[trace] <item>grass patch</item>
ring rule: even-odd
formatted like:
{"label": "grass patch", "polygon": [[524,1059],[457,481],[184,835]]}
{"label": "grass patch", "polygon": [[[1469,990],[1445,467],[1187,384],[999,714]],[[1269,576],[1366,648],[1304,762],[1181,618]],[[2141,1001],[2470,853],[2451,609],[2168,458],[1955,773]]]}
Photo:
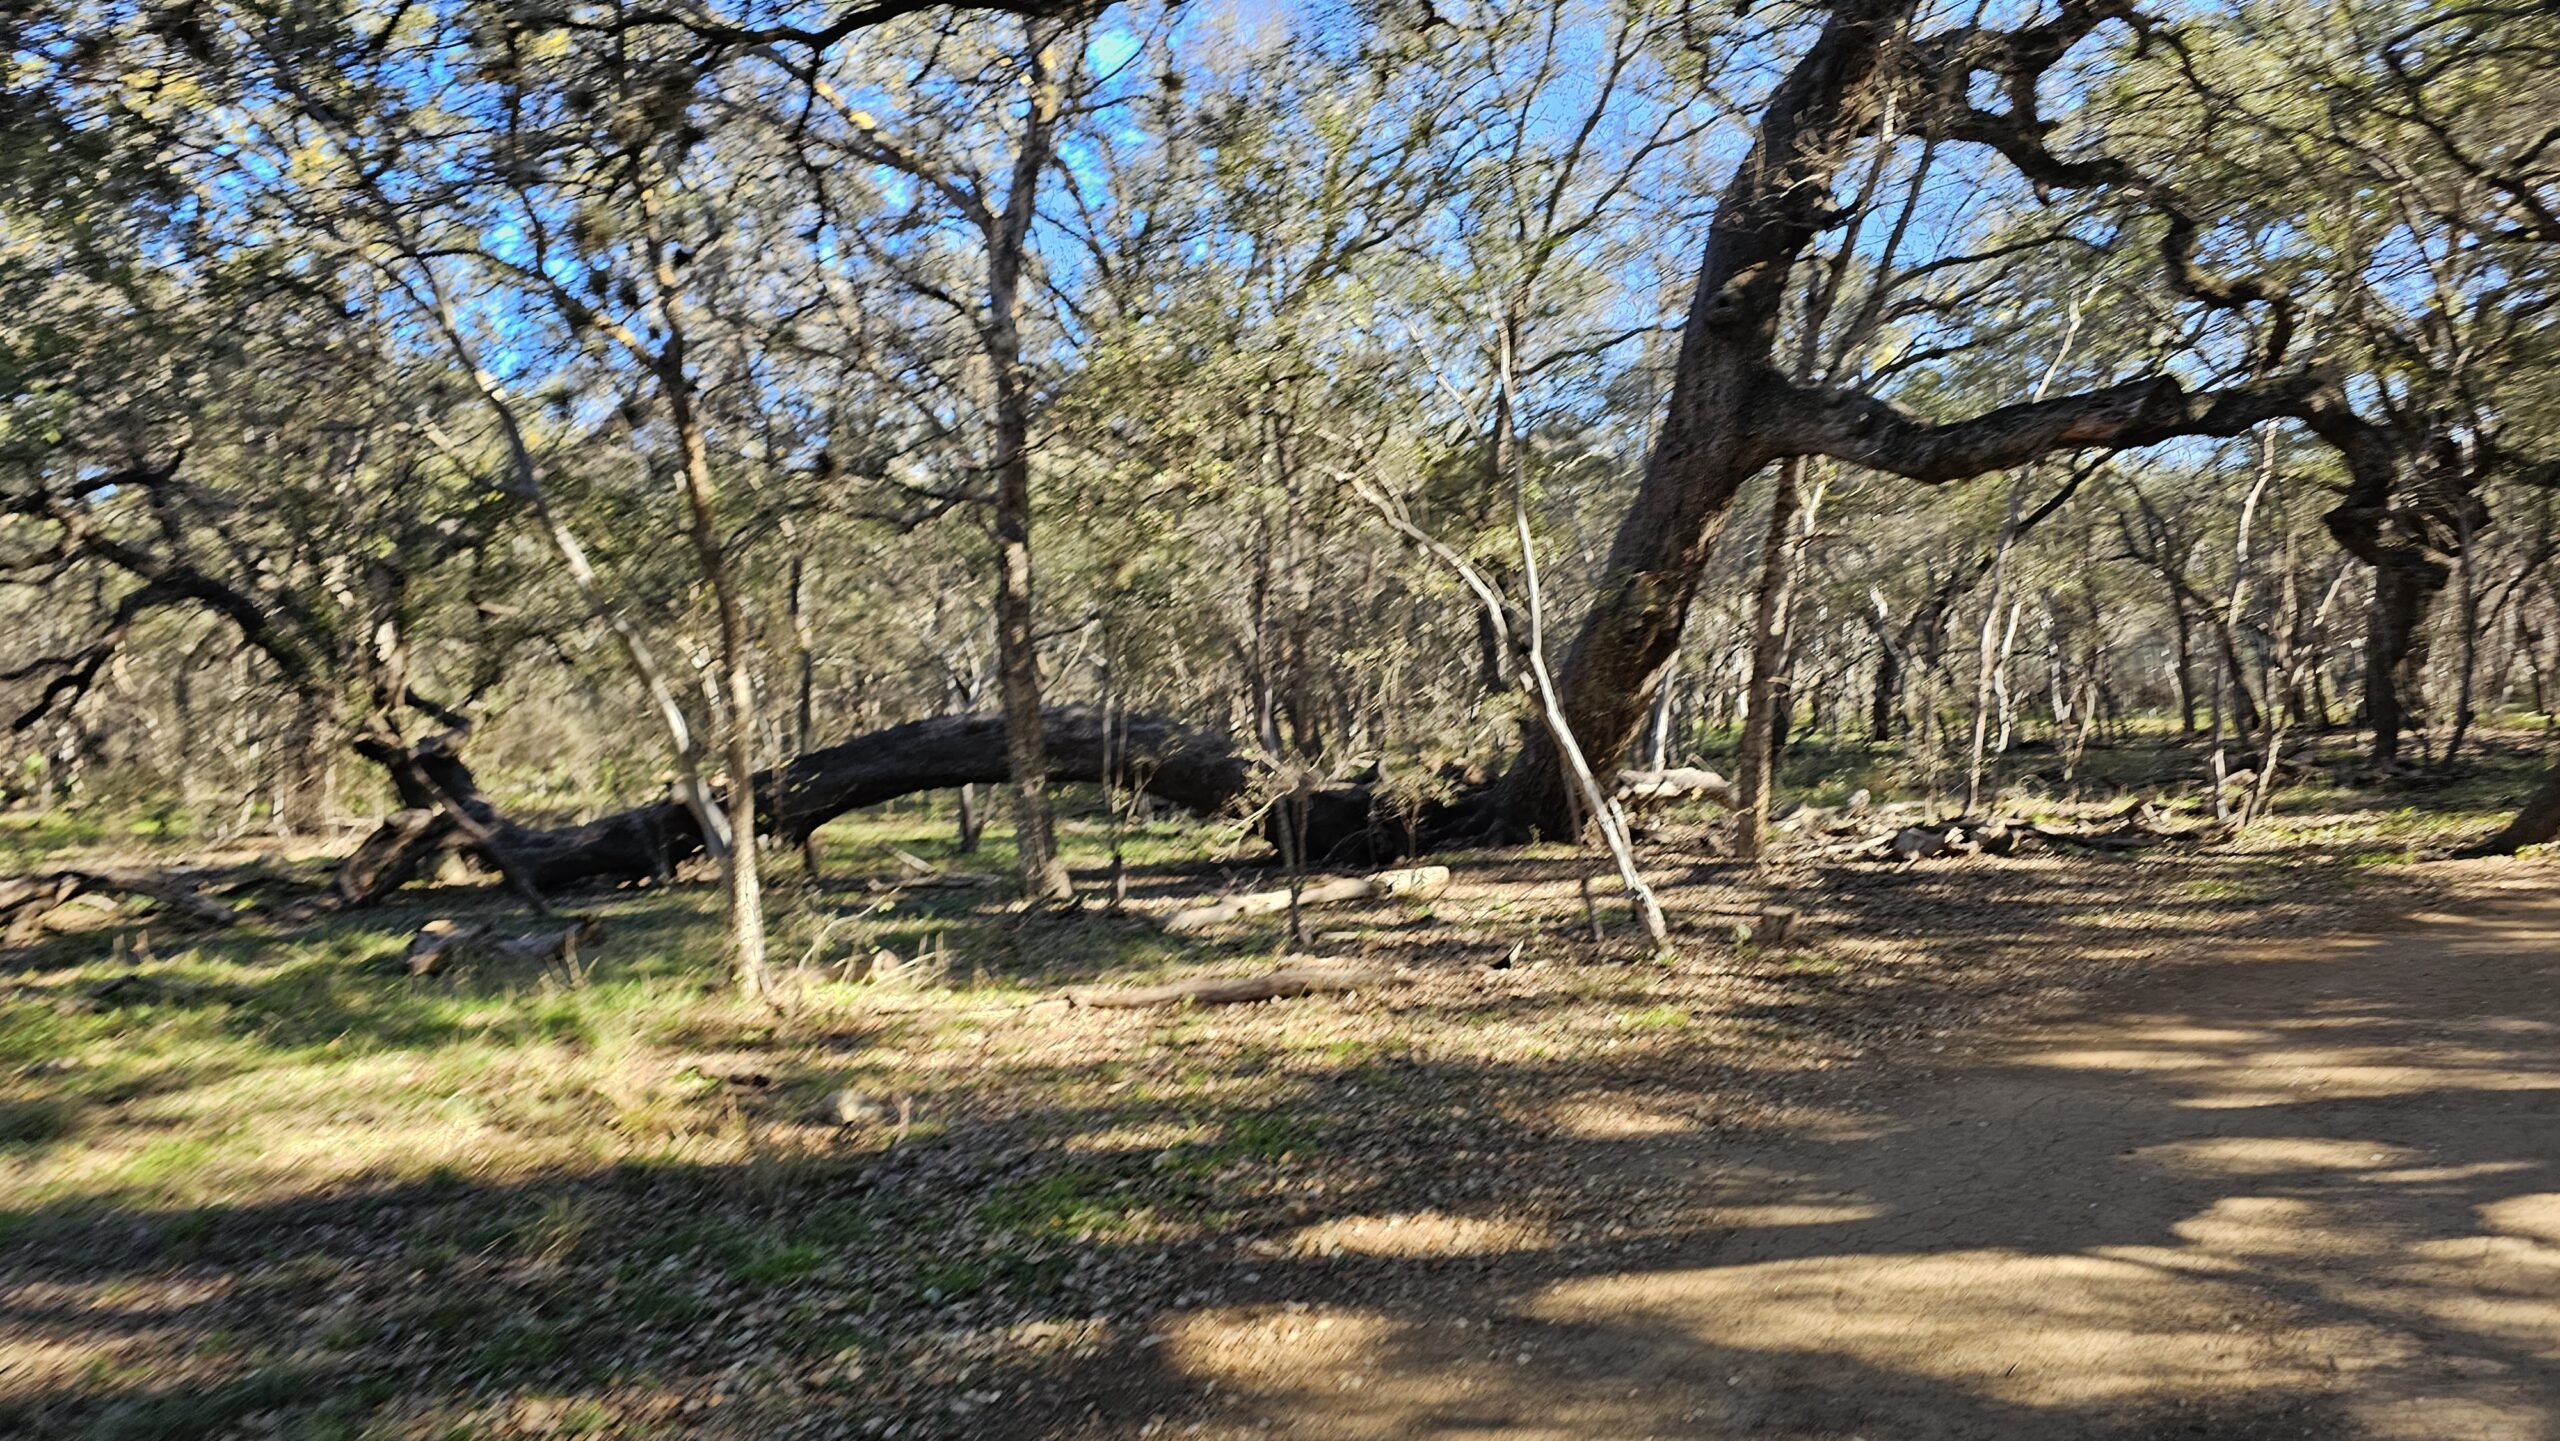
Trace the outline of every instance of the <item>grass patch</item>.
{"label": "grass patch", "polygon": [[1618,1016],[1618,1025],[1627,1030],[1654,1030],[1684,1028],[1692,1023],[1692,1016],[1686,1009],[1669,1005],[1657,1005],[1639,1010],[1624,1012]]}
{"label": "grass patch", "polygon": [[824,1268],[828,1262],[828,1251],[807,1242],[760,1246],[729,1268],[729,1274],[742,1284],[761,1287],[779,1286],[803,1279]]}
{"label": "grass patch", "polygon": [[1073,1168],[1033,1180],[998,1186],[976,1210],[977,1218],[986,1225],[1036,1238],[1078,1240],[1110,1238],[1133,1231],[1146,1214],[1146,1207],[1126,1184],[1095,1168]]}
{"label": "grass patch", "polygon": [[269,1411],[306,1409],[311,1398],[328,1390],[329,1380],[298,1368],[271,1367],[253,1371],[233,1381],[201,1388],[173,1389],[163,1394],[133,1398],[109,1407],[84,1433],[92,1441],[166,1441],[170,1438],[221,1435],[256,1414]]}

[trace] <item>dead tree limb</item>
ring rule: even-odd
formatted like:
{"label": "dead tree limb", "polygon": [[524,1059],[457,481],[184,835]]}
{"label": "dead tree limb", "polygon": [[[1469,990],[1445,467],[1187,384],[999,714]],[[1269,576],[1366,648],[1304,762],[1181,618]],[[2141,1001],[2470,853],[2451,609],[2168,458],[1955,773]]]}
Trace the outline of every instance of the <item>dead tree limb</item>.
{"label": "dead tree limb", "polygon": [[[1310,884],[1297,892],[1297,905],[1310,906],[1370,899],[1434,896],[1446,887],[1451,875],[1447,867],[1435,865],[1381,872],[1369,876],[1340,878]],[[1240,917],[1284,912],[1291,904],[1291,891],[1280,889],[1238,895],[1175,912],[1165,920],[1166,929],[1177,932],[1196,932]]]}
{"label": "dead tree limb", "polygon": [[1152,987],[1068,992],[1070,1002],[1081,1007],[1134,1009],[1192,1004],[1203,1005],[1242,1003],[1326,993],[1350,993],[1394,983],[1390,973],[1349,965],[1299,963],[1251,976],[1206,978]]}
{"label": "dead tree limb", "polygon": [[0,880],[0,927],[5,927],[5,944],[26,944],[42,937],[46,913],[84,894],[110,893],[135,896],[152,902],[164,913],[207,927],[228,927],[239,918],[230,904],[204,893],[207,886],[224,877],[221,871],[186,871],[154,872],[93,868],[69,868]]}

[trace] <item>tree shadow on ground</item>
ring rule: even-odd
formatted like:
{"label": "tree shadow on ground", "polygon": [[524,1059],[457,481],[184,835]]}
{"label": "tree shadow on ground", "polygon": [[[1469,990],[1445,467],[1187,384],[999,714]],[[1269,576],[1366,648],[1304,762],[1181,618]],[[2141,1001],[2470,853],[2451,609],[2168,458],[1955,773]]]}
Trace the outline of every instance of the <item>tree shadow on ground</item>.
{"label": "tree shadow on ground", "polygon": [[[1099,1059],[1012,1063],[1012,1094],[1076,1096],[1023,1114],[974,1114],[956,1088],[944,1129],[897,1144],[780,1149],[732,1165],[632,1165],[503,1179],[452,1175],[265,1203],[102,1211],[59,1201],[0,1217],[0,1427],[30,1436],[394,1433],[412,1423],[472,1424],[479,1434],[824,1435],[847,1424],[895,1422],[905,1435],[1119,1437],[1155,1421],[1295,1436],[2216,1437],[2388,1434],[2405,1406],[2465,1407],[2432,1434],[2535,1435],[2560,1406],[2560,1340],[2546,1303],[2560,1272],[2560,993],[2548,948],[2520,952],[2505,931],[2373,945],[2317,968],[2195,961],[2105,1018],[2048,1033],[2037,1045],[1960,1052],[1922,1075],[1908,1066],[1810,1072],[1683,1033],[1523,1059],[1230,1051],[1184,1060],[1182,1017],[1135,1020],[1162,1038],[1168,1064],[1215,1072],[1189,1088],[1121,1075]],[[1765,955],[1724,963],[1787,991],[1858,995],[1904,1017],[1886,1041],[1897,1048],[1966,996],[1961,976],[1800,973]],[[2103,878],[2047,877],[2002,913],[1992,931],[2105,943],[2120,925]],[[1951,872],[1835,902],[1843,918],[1901,915],[1963,881]],[[2199,945],[2228,941],[2227,915],[2255,903],[2200,899],[2185,926]],[[1763,1109],[1704,1113],[1689,1104],[1722,1088],[1766,1093]],[[1788,1026],[1825,1025],[1818,1000],[1754,1001]],[[1524,1018],[1565,999],[1485,996],[1470,1005]]]}

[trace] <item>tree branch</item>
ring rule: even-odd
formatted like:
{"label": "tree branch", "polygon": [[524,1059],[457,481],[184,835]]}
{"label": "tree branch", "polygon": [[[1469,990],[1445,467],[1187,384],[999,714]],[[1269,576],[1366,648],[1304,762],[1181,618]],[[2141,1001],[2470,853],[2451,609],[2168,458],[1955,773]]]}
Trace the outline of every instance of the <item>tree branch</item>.
{"label": "tree branch", "polygon": [[2148,377],[2086,392],[2007,406],[1960,420],[1934,423],[1911,416],[1881,398],[1859,391],[1793,386],[1772,372],[1761,382],[1772,397],[1758,438],[1769,456],[1820,454],[1927,484],[1946,483],[2021,464],[2061,451],[2137,449],[2181,436],[2234,436],[2271,419],[2303,416],[2335,388],[2326,378],[2305,373],[2221,390],[2189,392],[2169,375]]}

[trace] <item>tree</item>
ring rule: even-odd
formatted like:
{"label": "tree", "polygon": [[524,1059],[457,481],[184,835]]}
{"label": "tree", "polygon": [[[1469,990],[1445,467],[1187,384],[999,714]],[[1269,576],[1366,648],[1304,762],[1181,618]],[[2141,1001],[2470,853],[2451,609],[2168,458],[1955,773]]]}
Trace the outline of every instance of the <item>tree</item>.
{"label": "tree", "polygon": [[[2260,274],[2211,274],[2198,259],[2205,217],[2176,185],[2106,151],[2059,154],[2039,93],[2058,64],[2110,25],[2139,39],[2152,23],[2130,5],[2066,0],[2052,18],[2007,31],[1965,27],[1923,36],[1911,32],[1917,7],[1897,0],[1849,0],[1831,7],[1819,33],[1763,105],[1756,140],[1718,202],[1686,321],[1664,424],[1610,554],[1608,585],[1589,613],[1565,665],[1566,704],[1576,733],[1595,757],[1621,755],[1647,713],[1734,495],[1762,466],[1791,455],[1822,455],[1929,484],[1941,484],[2062,452],[2143,448],[2177,436],[2229,436],[2280,418],[2298,418],[2339,448],[2360,485],[2373,483],[2393,466],[2371,423],[2356,415],[2334,377],[2318,367],[2285,366],[2300,308],[2278,282]],[[2192,392],[2168,371],[1938,422],[1917,418],[1867,389],[1796,386],[1774,361],[1790,279],[1818,235],[1849,218],[1834,193],[1847,160],[1872,136],[1881,144],[1908,136],[1981,148],[2041,189],[2113,196],[2154,229],[2162,277],[2174,295],[2208,315],[2255,322],[2240,380]],[[1556,757],[1532,736],[1505,781],[1498,811],[1511,823],[1551,833],[1571,829],[1571,811]]]}

